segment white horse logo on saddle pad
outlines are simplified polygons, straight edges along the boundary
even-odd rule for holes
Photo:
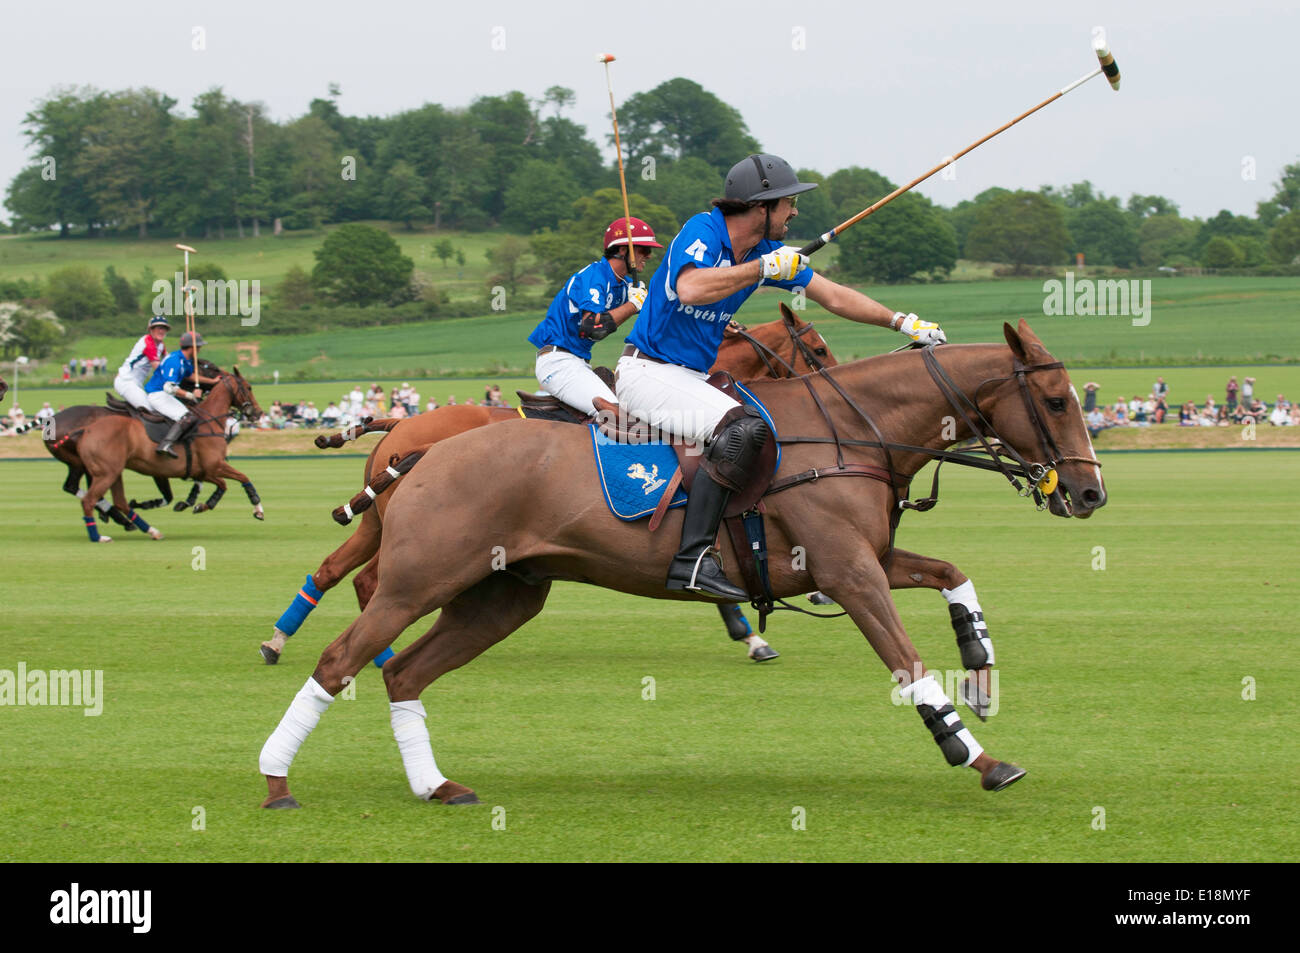
[[[627,469],[627,475],[629,479],[644,481],[643,493],[647,496],[664,485],[666,481],[665,479],[657,479],[658,471],[658,465],[652,465],[651,471],[647,471],[643,464],[635,463]]]

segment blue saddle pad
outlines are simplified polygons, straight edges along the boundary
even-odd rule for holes
[[[592,423],[590,429],[599,480],[605,500],[611,512],[620,519],[630,521],[649,517],[655,510],[678,466],[675,452],[670,445],[660,442],[624,444],[607,437]],[[746,403],[758,410],[775,436],[776,429],[769,413],[753,394],[738,383],[737,390]],[[684,506],[688,495],[679,487],[669,504],[669,508]],[[780,452],[778,447],[776,467],[780,465]]]

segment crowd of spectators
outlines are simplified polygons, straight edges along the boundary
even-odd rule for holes
[[[76,378],[100,376],[109,373],[108,361],[107,357],[96,357],[92,358],[72,358],[62,368],[62,382],[67,383]]]
[[[366,418],[402,418],[437,409],[440,405],[432,397],[422,404],[418,390],[407,382],[385,394],[380,384],[374,383],[367,390],[357,385],[321,410],[311,401],[296,403],[275,401],[255,424],[257,429],[330,428],[347,428]],[[502,402],[500,386],[493,385],[485,390],[482,406],[510,406]],[[457,405],[455,396],[449,395],[447,406]],[[475,405],[480,403],[471,398],[464,404]]]
[[[1300,426],[1300,404],[1294,405],[1279,393],[1271,406],[1254,395],[1255,377],[1246,377],[1240,382],[1232,375],[1225,386],[1225,401],[1221,404],[1216,402],[1212,394],[1207,394],[1204,403],[1199,405],[1193,400],[1187,400],[1178,407],[1176,422],[1179,426],[1197,426],[1206,427],[1269,423],[1275,426]],[[1094,436],[1107,429],[1115,427],[1143,427],[1176,421],[1168,402],[1169,389],[1167,384],[1161,376],[1145,399],[1136,394],[1126,401],[1121,397],[1112,404],[1099,405],[1097,400],[1098,384],[1091,381],[1085,384],[1084,414],[1089,432]]]

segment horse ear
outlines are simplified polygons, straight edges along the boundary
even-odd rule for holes
[[[1022,364],[1027,364],[1029,361],[1025,345],[1021,337],[1020,332],[1012,328],[1010,324],[1004,322],[1004,335],[1008,344],[1014,355]],[[1022,318],[1021,324],[1027,329]]]
[[[780,302],[779,307],[782,315],[782,319],[788,324],[792,326],[797,326],[799,322],[789,307],[784,302]]]
[[[242,376],[237,365],[232,366],[233,374],[236,378],[242,378]]]
[[[1050,356],[1045,346],[1041,340],[1032,330],[1026,320],[1022,318],[1019,322],[1018,333],[1027,351],[1039,351],[1044,355]]]

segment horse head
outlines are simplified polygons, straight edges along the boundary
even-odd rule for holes
[[[6,393],[8,389],[9,385],[4,381],[3,377],[0,377],[0,399],[2,399]]]
[[[800,321],[785,304],[781,303],[782,320],[762,324],[749,328],[734,323],[727,329],[715,368],[727,370],[740,381],[768,377],[779,379],[805,375],[839,363],[830,352],[827,343],[815,329],[813,323]]]
[[[253,394],[251,384],[243,378],[236,364],[233,368],[233,373],[227,376],[227,380],[232,381],[231,390],[231,400],[232,406],[237,406],[246,419],[254,421],[261,417],[262,411]]]
[[[1013,358],[1011,375],[986,381],[981,386],[996,384],[983,404],[998,437],[1031,464],[1038,464],[1050,471],[1039,485],[1054,516],[1086,518],[1106,503],[1106,493],[1078,396],[1063,365],[1053,357],[1023,318],[1016,329],[1004,323],[1004,334]]]

